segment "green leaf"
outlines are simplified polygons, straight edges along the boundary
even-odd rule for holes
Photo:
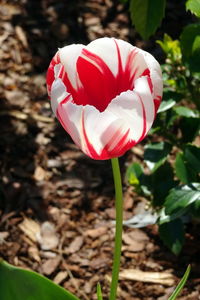
[[[191,266],[189,265],[187,268],[185,273],[183,277],[176,288],[173,293],[168,299],[169,300],[175,300],[182,290],[189,276],[191,270]]]
[[[197,175],[195,171],[190,166],[185,157],[184,153],[181,152],[176,155],[175,168],[176,176],[180,179],[182,183],[187,184],[191,183],[192,182],[196,181]]]
[[[164,16],[166,3],[166,0],[143,0],[141,3],[141,0],[131,0],[130,5],[130,12],[132,21],[135,26],[136,29],[144,39],[148,39],[150,35],[152,35],[156,30],[160,24]]]
[[[181,35],[180,42],[181,40],[181,48],[183,56],[183,60],[189,64],[190,69],[194,72],[200,72],[200,23],[196,24],[191,24],[185,27]]]
[[[173,109],[176,113],[177,115],[182,116],[188,118],[199,118],[199,114],[198,111],[187,108],[189,107],[180,106],[176,106],[178,107],[174,107]]]
[[[99,300],[103,300],[101,288],[101,286],[99,282],[97,285],[97,299]]]
[[[151,172],[155,172],[157,168],[158,168],[166,161],[167,157],[167,156],[170,152],[172,148],[172,145],[166,142],[158,142],[160,143],[156,143],[148,144],[145,146],[144,159]]]
[[[161,238],[166,246],[176,255],[178,255],[180,252],[184,243],[184,227],[182,221],[179,219],[177,219],[172,221],[164,223],[160,225],[159,226],[159,233]]]
[[[159,40],[156,41],[160,46],[167,56],[167,58],[169,58],[173,61],[180,61],[180,60],[182,56],[180,47],[180,43],[179,40],[172,40],[172,38],[168,35],[165,32],[164,36],[163,41]]]
[[[199,187],[200,185],[196,184],[193,184],[189,185],[181,186],[171,190],[169,194],[166,199],[165,204],[164,202],[165,210],[166,214],[170,215],[184,210],[190,206],[193,203],[198,200],[200,200],[200,191]]]
[[[128,168],[126,173],[126,177],[131,185],[137,185],[140,183],[140,179],[139,181],[141,174],[142,176],[143,171],[142,166],[138,163],[135,163],[131,164]]]
[[[164,202],[166,197],[171,189],[175,186],[176,182],[174,181],[174,177],[173,170],[170,164],[167,161],[158,168],[156,170],[151,176],[151,188],[153,195],[152,205],[155,206],[162,206]]]
[[[189,162],[188,163],[191,167],[194,170],[198,173],[200,173],[200,147],[197,147],[193,145],[189,144],[187,145],[186,146],[184,152],[185,159]]]
[[[199,222],[200,216],[200,200],[196,200],[194,203],[193,202],[191,206],[190,213],[191,213],[193,218],[198,219]]]
[[[183,153],[179,153],[176,155],[175,168],[176,176],[184,183],[189,183],[188,176],[188,174],[186,166],[185,167],[184,157]]]
[[[0,286],[1,300],[52,300],[58,299],[59,300],[78,300],[78,298],[69,292],[57,285],[52,282],[48,279],[34,272],[15,267],[9,264],[2,260],[0,263]]]
[[[158,110],[158,113],[160,113],[168,110],[173,107],[176,103],[173,99],[170,99],[166,101],[162,101]]]
[[[200,17],[200,0],[188,0],[186,3],[186,10],[189,10],[198,17]]]

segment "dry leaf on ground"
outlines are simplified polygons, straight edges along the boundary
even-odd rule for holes
[[[69,246],[70,247],[65,248],[65,252],[69,253],[70,254],[77,252],[82,247],[84,240],[82,236],[77,236],[71,243]]]
[[[46,275],[51,275],[57,268],[60,263],[61,259],[58,255],[57,257],[50,259],[46,260],[42,265],[41,267],[42,269],[42,273]]]
[[[42,250],[50,250],[55,248],[58,246],[59,240],[58,236],[56,232],[54,224],[53,224],[49,222],[45,222],[41,225],[41,229],[40,231],[37,235],[37,241],[38,241],[40,245]]]
[[[145,272],[140,270],[134,269],[127,269],[120,272],[119,277],[121,279],[125,279],[138,281],[155,283],[160,284],[166,285],[168,286],[172,286],[175,282],[173,275],[169,273],[161,272]]]
[[[24,218],[23,222],[22,222],[18,225],[19,227],[28,238],[34,242],[38,241],[37,240],[37,236],[40,232],[40,226],[36,221],[26,218]]]

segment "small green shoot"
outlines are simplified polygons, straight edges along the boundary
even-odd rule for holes
[[[101,288],[101,286],[99,282],[97,284],[97,299],[99,300],[103,300]]]
[[[191,267],[192,266],[188,265],[187,269],[183,277],[176,288],[173,293],[169,298],[168,300],[175,300],[182,290],[187,280],[190,273]]]

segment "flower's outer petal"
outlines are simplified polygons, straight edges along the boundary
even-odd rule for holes
[[[138,78],[135,82],[135,87],[133,91],[129,91],[122,93],[111,102],[106,111],[112,112],[119,117],[121,116],[123,119],[126,127],[130,129],[129,136],[130,140],[135,142],[135,144],[142,140],[146,135],[151,127],[154,120],[154,104],[152,95],[149,87],[148,80],[147,76],[142,76],[144,77]]]
[[[127,91],[118,96],[112,101],[104,112],[100,112],[94,107],[89,105],[83,106],[77,105],[69,101],[64,101],[59,104],[57,111],[57,115],[64,128],[71,136],[74,141],[82,150],[87,155],[95,159],[107,159],[123,155],[130,148],[144,138],[151,126],[154,119],[154,108],[153,99],[149,87],[147,77],[142,77],[137,80],[136,84],[135,91]]]
[[[50,98],[51,88],[51,87],[55,79],[55,73],[54,69],[55,65],[59,64],[60,60],[59,62],[59,57],[58,52],[57,52],[51,61],[48,69],[46,78],[47,86],[47,91]]]
[[[56,116],[57,108],[58,106],[60,102],[61,102],[65,99],[69,99],[73,97],[70,96],[72,95],[67,92],[66,93],[66,88],[63,82],[60,78],[56,78],[53,83],[51,89],[51,106],[54,113]]]
[[[73,45],[66,46],[60,49],[59,50],[59,55],[61,64],[64,66],[64,70],[71,85],[73,89],[77,90],[80,84],[79,79],[77,75],[77,70],[76,66],[77,60],[80,55],[82,50],[84,47],[84,45],[80,44],[71,44]]]
[[[122,61],[123,68],[125,68],[126,61],[128,56],[130,53],[135,47],[134,47],[130,44],[124,41],[111,38],[104,37],[93,41],[86,46],[85,49],[88,50],[99,57],[99,58],[103,60],[115,77],[117,76],[118,72],[118,66],[119,58],[116,43],[119,44],[120,48],[120,54]]]
[[[86,153],[84,150],[84,140],[82,137],[82,116],[83,106],[81,106],[77,105],[70,101],[62,101],[59,105],[57,109],[57,117],[62,125],[63,127],[72,138],[75,143],[82,151]]]
[[[135,85],[134,92],[137,93],[138,97],[139,97],[142,104],[143,110],[143,120],[145,124],[144,127],[145,127],[145,131],[143,132],[144,136],[141,136],[139,140],[138,141],[143,139],[150,129],[155,118],[155,109],[153,95],[151,94],[151,90],[149,84],[148,76],[144,76],[139,78],[135,81]]]
[[[163,85],[162,72],[159,64],[155,58],[152,55],[145,51],[141,50],[140,50],[142,53],[148,67],[148,70],[150,70],[150,78],[152,86],[153,91],[153,95],[155,108],[155,116],[159,107],[162,97],[163,89]]]

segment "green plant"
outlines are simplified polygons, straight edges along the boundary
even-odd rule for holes
[[[149,171],[145,173],[141,164],[135,163],[130,166],[127,172],[127,177],[130,184],[133,185],[138,193],[142,193],[150,202],[152,206],[157,213],[160,236],[164,242],[175,254],[179,254],[184,243],[184,222],[189,219],[200,218],[199,212],[200,202],[200,186],[198,183],[200,179],[200,148],[198,144],[198,138],[200,131],[200,61],[199,57],[200,49],[200,24],[191,24],[184,28],[179,40],[173,40],[166,33],[162,41],[157,41],[166,55],[166,62],[162,66],[164,81],[164,91],[163,100],[158,111],[158,116],[150,133],[158,140],[163,140],[166,142],[156,142],[150,143],[145,146],[144,157],[144,161]],[[192,6],[192,13],[196,12],[197,17],[199,13],[198,7],[200,6]],[[196,1],[187,1],[186,5],[187,9],[191,9],[191,5]]]
[[[147,0],[121,0],[122,3],[129,5],[129,10],[132,23],[143,39],[148,39],[152,35],[153,35],[159,26],[165,14],[166,4],[167,0],[153,0],[155,1]],[[186,10],[188,10],[192,13],[197,17],[200,18],[200,0],[186,0]],[[197,50],[193,49],[192,48],[192,52]],[[198,45],[199,43],[197,40],[196,42]],[[196,47],[199,48],[199,46]]]

